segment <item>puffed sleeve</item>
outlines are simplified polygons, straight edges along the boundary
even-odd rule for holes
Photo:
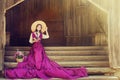
[[[32,44],[33,43],[33,39],[32,32],[29,39],[30,44],[31,43]]]

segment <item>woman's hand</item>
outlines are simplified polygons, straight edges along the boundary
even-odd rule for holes
[[[45,31],[48,31],[48,27],[47,26]]]
[[[37,41],[37,42],[41,40],[39,37],[36,41]]]
[[[36,39],[37,38],[34,38],[34,42],[37,42],[41,40],[40,38]]]

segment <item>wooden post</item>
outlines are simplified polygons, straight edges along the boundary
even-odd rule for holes
[[[5,0],[0,0],[0,5],[1,3],[0,8],[0,72],[3,68],[3,58],[4,60],[3,56],[5,44],[5,14],[4,16],[5,10]]]
[[[4,59],[4,50],[6,43],[6,27],[5,23],[6,25],[5,14],[6,10],[9,9],[23,1],[25,0],[20,0],[16,2],[13,1],[15,0],[10,1],[12,0],[0,0],[0,71],[3,70],[3,65],[4,61],[3,63]],[[9,1],[13,2],[15,3],[10,4],[10,2],[8,7],[7,4],[8,1],[11,2]]]
[[[109,32],[108,30],[109,36],[109,40],[108,38],[109,42],[109,50],[110,52],[109,53],[110,67],[116,70],[115,75],[119,77],[120,79],[120,11],[119,7],[120,3],[120,0],[115,0],[117,1],[111,0],[111,3],[110,8],[111,6],[109,13]]]

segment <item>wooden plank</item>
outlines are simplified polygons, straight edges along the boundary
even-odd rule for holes
[[[2,58],[4,58],[3,55],[3,53],[4,55],[3,50],[0,49],[0,72],[3,68],[4,59]]]

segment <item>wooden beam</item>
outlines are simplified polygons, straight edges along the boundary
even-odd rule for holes
[[[101,10],[107,13],[108,13],[108,11],[100,6],[101,5],[96,4],[93,0],[88,0],[89,2]],[[102,1],[103,0],[101,0],[101,1]]]
[[[8,10],[17,5],[24,1],[25,0],[18,0],[16,3],[14,0],[10,1],[12,0],[7,0],[6,3],[6,10]]]

